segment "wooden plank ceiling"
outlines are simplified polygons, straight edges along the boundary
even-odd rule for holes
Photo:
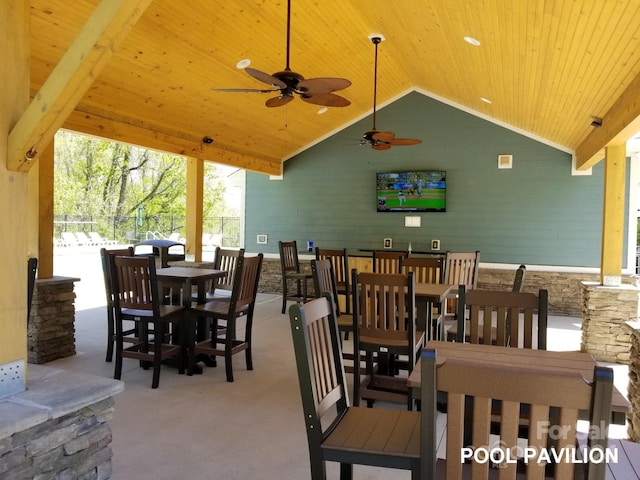
[[[268,108],[263,104],[272,94],[214,92],[212,88],[270,88],[235,67],[239,59],[251,59],[251,67],[271,74],[285,67],[287,2],[283,0],[224,1],[218,0],[154,0],[84,95],[63,126],[78,131],[267,173],[279,173],[283,161],[311,144],[372,112],[374,50],[367,35],[381,32],[387,40],[379,46],[378,105],[414,89],[431,94],[540,137],[574,152],[584,145],[586,157],[593,155],[618,133],[635,128],[640,106],[640,1],[632,0],[513,1],[509,0],[402,0],[391,2],[384,0],[292,0],[290,67],[306,77],[342,77],[351,80],[352,86],[338,93],[350,100],[352,105],[318,114],[319,107],[296,98],[284,107]],[[35,96],[98,4],[98,0],[31,0],[31,92]],[[591,124],[594,117],[601,117],[616,128],[599,139]],[[481,46],[473,46],[463,40],[466,35],[479,39]],[[612,109],[624,93],[628,100]],[[215,140],[209,146],[201,140],[208,136]]]

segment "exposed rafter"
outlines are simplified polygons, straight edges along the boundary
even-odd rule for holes
[[[602,125],[595,128],[576,150],[576,166],[578,170],[585,170],[591,167],[604,158],[604,149],[608,146],[622,145],[635,134],[640,131],[640,73],[613,105],[609,111],[602,117]]]
[[[9,135],[8,144],[7,169],[17,171],[28,171],[39,152],[50,143],[54,135],[97,77],[120,44],[153,0],[102,0],[30,104]]]

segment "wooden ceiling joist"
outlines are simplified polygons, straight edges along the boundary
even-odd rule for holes
[[[277,159],[271,159],[264,157],[254,157],[217,146],[215,142],[210,145],[204,144],[200,138],[190,138],[166,131],[159,127],[146,128],[84,112],[73,111],[66,120],[62,127],[72,131],[152,149],[205,160],[266,174],[277,175],[282,174],[282,162]]]
[[[52,140],[54,135],[100,73],[122,41],[141,16],[152,0],[102,0],[30,104],[9,135],[8,142],[7,169],[15,171],[28,171],[37,155]]]

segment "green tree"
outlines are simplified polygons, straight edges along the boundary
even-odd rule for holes
[[[55,187],[54,214],[110,219],[105,221],[122,227],[136,215],[141,206],[145,220],[158,220],[164,217],[180,218],[183,225],[186,208],[186,162],[184,157],[95,138],[60,130],[55,139]],[[223,213],[224,185],[214,165],[208,165],[205,171],[205,188],[204,217]],[[109,231],[108,225],[102,225],[101,230]]]

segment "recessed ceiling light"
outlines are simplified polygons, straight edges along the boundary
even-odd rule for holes
[[[479,46],[481,45],[480,41],[474,38],[469,36],[465,36],[464,39],[466,42],[470,44],[475,46]]]
[[[481,97],[481,101],[483,101],[483,102],[488,104],[492,104],[492,101],[490,99],[483,97]]]
[[[324,108],[320,108],[317,113],[319,115],[323,114],[328,111],[328,108],[326,107],[322,107]]]
[[[242,59],[236,64],[236,68],[240,69],[244,69],[250,65],[251,64],[251,60],[249,59]]]

